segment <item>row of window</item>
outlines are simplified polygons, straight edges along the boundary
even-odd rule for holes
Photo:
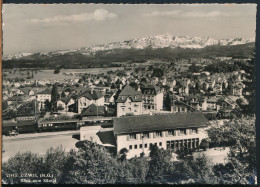
[[[167,148],[168,149],[176,150],[182,148],[182,147],[191,148],[191,149],[194,148],[198,148],[199,146],[199,138],[194,138],[192,139],[177,140],[169,141],[166,142]]]
[[[152,105],[144,105],[144,109],[154,109],[154,106]]]
[[[141,150],[144,146],[144,148],[148,148],[148,144],[146,143],[144,144],[139,144],[139,147],[137,144],[133,145],[129,145],[129,150],[134,149],[138,149],[138,146]],[[162,146],[162,142],[160,142],[159,141],[158,146]],[[157,146],[157,143],[155,143],[153,144]],[[153,143],[150,143],[150,148],[152,144]]]
[[[198,132],[197,128],[194,128],[190,129],[186,129],[170,130],[166,131],[166,136],[170,136],[185,135],[189,133],[190,134],[197,134]],[[149,132],[145,132],[141,134],[141,139],[146,139],[151,138]],[[157,131],[153,133],[153,136],[154,138],[159,137],[163,137],[162,131]],[[136,140],[137,138],[137,134],[133,133],[131,134],[129,134],[129,140]]]
[[[52,124],[42,124],[43,127],[52,126],[54,125]]]
[[[128,111],[132,111],[132,108],[130,107],[128,108]],[[122,111],[125,111],[125,108],[121,108],[122,109]],[[136,109],[134,109],[134,112],[137,112],[137,110]],[[136,108],[138,108],[136,107]]]
[[[186,108],[184,107],[174,107],[174,111],[178,112],[176,111],[181,112],[185,112],[186,110]]]

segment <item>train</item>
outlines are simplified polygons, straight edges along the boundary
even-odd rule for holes
[[[81,126],[87,126],[100,125],[103,127],[112,127],[112,118],[107,118],[109,119],[104,118],[106,119],[98,120],[80,120],[76,119],[66,120],[56,120],[38,121],[34,120],[16,121],[4,121],[2,125],[2,134],[8,136],[12,135],[13,132],[16,132],[20,134],[27,133],[37,133],[54,131],[71,130],[76,130],[80,129]]]

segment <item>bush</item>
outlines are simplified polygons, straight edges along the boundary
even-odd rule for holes
[[[202,139],[201,143],[200,144],[200,148],[204,150],[205,152],[209,147],[209,143],[207,139]]]

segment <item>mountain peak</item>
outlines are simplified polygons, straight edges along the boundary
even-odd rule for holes
[[[178,36],[174,36],[169,33],[164,33],[164,34],[152,36],[152,35],[146,37],[140,38],[135,38],[131,40],[126,41],[107,43],[109,44],[96,45],[86,48],[82,48],[74,50],[67,50],[50,52],[46,53],[42,53],[42,55],[49,56],[62,55],[73,52],[85,55],[89,55],[94,54],[99,51],[105,51],[117,49],[144,49],[148,47],[151,47],[155,49],[160,48],[164,48],[168,47],[173,48],[188,48],[193,49],[198,48],[203,48],[208,46],[217,45],[225,46],[226,45],[239,45],[254,42],[255,40],[254,38],[246,39],[241,38],[227,39],[217,40],[210,37],[200,36],[184,36],[182,35]],[[30,53],[20,53],[18,54],[5,56],[4,58],[8,60],[9,59],[23,58],[34,54]]]

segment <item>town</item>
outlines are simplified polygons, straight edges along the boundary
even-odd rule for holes
[[[88,127],[93,126],[99,126],[98,131],[106,128],[111,130],[115,139],[110,146],[117,146],[117,153],[123,148],[129,149],[128,157],[139,156],[142,152],[148,154],[149,145],[140,143],[144,139],[150,139],[153,135],[154,139],[147,143],[155,143],[164,148],[179,148],[184,145],[193,148],[198,148],[202,140],[207,137],[204,131],[209,125],[211,121],[230,119],[243,116],[241,112],[249,103],[251,92],[247,85],[252,82],[252,77],[248,71],[251,59],[233,59],[229,57],[217,57],[209,59],[161,59],[157,59],[152,63],[128,63],[119,69],[93,73],[62,73],[62,69],[52,71],[52,79],[45,78],[40,80],[34,79],[40,73],[33,69],[29,70],[16,69],[4,71],[3,90],[3,134],[11,136],[20,133],[31,133],[47,131],[75,130],[80,129],[80,140],[93,140],[93,136],[88,134]],[[27,78],[23,80],[18,78],[8,78],[15,73],[26,74]],[[68,79],[55,80],[55,76],[63,74]],[[132,144],[128,145],[127,139],[139,140]],[[162,142],[157,137],[169,137]],[[168,120],[177,122],[170,125]],[[127,129],[135,124],[138,126]],[[77,78],[69,78],[73,75]],[[184,134],[186,137],[178,136]],[[107,68],[100,68],[101,71]]]

